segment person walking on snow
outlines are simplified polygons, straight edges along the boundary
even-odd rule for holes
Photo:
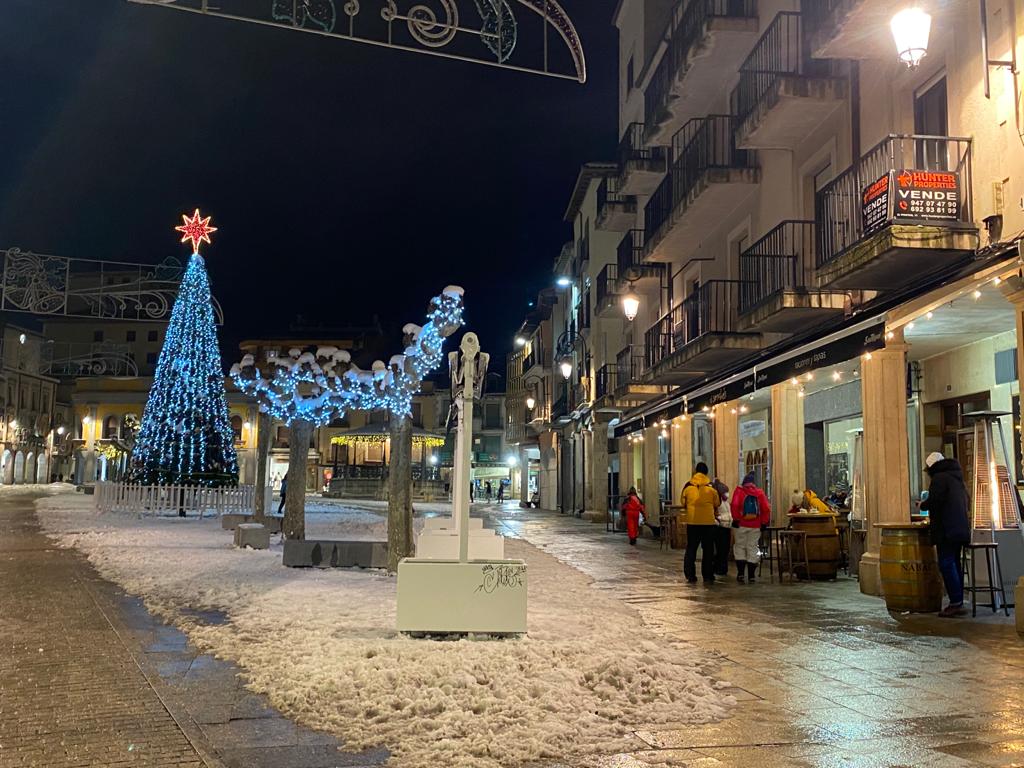
[[[927,498],[920,502],[920,508],[929,513],[929,533],[932,544],[936,546],[939,567],[950,602],[938,615],[942,617],[955,617],[964,615],[962,557],[963,546],[971,541],[971,528],[968,515],[969,499],[960,465],[955,459],[946,459],[940,452],[933,452],[926,459],[926,470],[931,478]]]
[[[638,495],[635,487],[630,487],[626,499],[623,501],[621,510],[626,519],[626,523],[629,540],[629,544],[635,546],[639,533],[640,519],[645,511],[644,505]]]
[[[709,586],[715,582],[715,541],[717,524],[716,512],[721,502],[718,492],[711,485],[707,466],[703,461],[696,465],[694,474],[683,490],[681,496],[681,504],[685,509],[687,524],[687,542],[683,566],[684,574],[688,583],[696,583],[696,555],[698,547],[702,550],[701,561],[701,570],[704,583]]]
[[[754,473],[745,476],[741,485],[733,492],[731,506],[732,526],[735,530],[734,555],[738,568],[737,583],[744,583],[744,566],[747,572],[747,582],[753,584],[760,559],[759,540],[763,531],[767,530],[771,520],[771,510],[770,505],[763,491],[756,486]]]
[[[287,474],[281,479],[280,494],[280,501],[277,513],[278,515],[282,514],[286,502],[287,484]]]
[[[500,504],[504,502],[504,498],[505,486],[504,481],[499,481],[498,485],[497,498],[497,502]]]

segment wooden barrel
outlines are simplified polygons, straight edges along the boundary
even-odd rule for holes
[[[808,574],[802,566],[796,567],[796,557],[794,552],[794,569],[799,577],[822,580],[836,579],[840,559],[840,545],[835,516],[830,514],[797,513],[790,516],[790,527],[794,530],[806,532],[806,539],[809,568]]]
[[[878,526],[881,530],[880,559],[880,576],[881,588],[888,610],[896,612],[937,612],[941,608],[943,589],[934,547],[930,544],[927,525],[908,525],[884,524]]]
[[[677,513],[676,520],[670,544],[671,549],[685,549],[687,542],[687,530],[686,517],[685,513]]]

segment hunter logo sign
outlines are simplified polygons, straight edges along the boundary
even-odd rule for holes
[[[862,194],[862,224],[865,237],[871,235],[892,221],[909,220],[926,222],[939,221],[956,221],[960,213],[960,175],[954,172],[901,169],[890,171],[866,187]]]

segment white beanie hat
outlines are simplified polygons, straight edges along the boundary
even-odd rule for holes
[[[936,463],[945,459],[944,455],[940,452],[933,452],[928,455],[925,461],[926,467],[930,468]]]

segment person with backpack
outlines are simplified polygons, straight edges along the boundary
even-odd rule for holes
[[[962,562],[963,546],[971,541],[971,527],[969,515],[970,501],[960,464],[954,459],[948,459],[938,452],[933,452],[926,459],[926,470],[930,478],[927,498],[919,502],[920,509],[929,513],[929,537],[937,552],[938,565],[949,600],[948,605],[939,612],[938,617],[951,618],[965,615]]]
[[[685,510],[687,525],[687,542],[683,567],[685,577],[688,583],[692,584],[696,583],[696,556],[698,548],[702,549],[701,568],[704,585],[712,585],[715,581],[715,532],[717,527],[716,512],[721,502],[718,493],[712,485],[708,474],[708,467],[703,461],[696,465],[694,474],[682,490],[681,503]]]
[[[732,526],[735,531],[734,555],[738,568],[737,583],[745,583],[744,569],[746,568],[746,582],[753,584],[760,559],[759,540],[763,531],[767,530],[771,520],[771,510],[770,505],[763,491],[756,486],[754,473],[749,473],[743,480],[742,484],[734,490],[731,504]]]
[[[716,518],[717,526],[715,532],[715,576],[726,576],[728,572],[728,563],[732,542],[732,522],[731,509],[729,503],[729,487],[717,477],[711,484],[719,494],[720,503],[716,511]]]
[[[639,497],[635,487],[630,487],[626,498],[622,504],[621,510],[626,520],[627,532],[629,540],[629,544],[635,546],[639,534],[640,518],[644,514],[645,510],[644,504]]]

